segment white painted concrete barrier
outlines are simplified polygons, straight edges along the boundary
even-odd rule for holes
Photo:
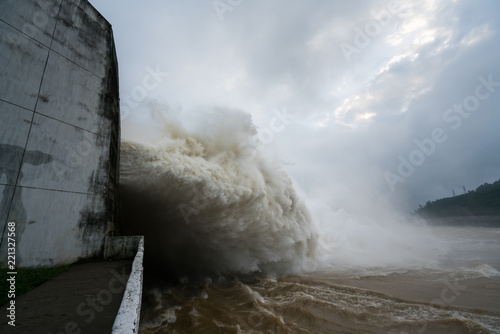
[[[112,334],[125,334],[138,333],[140,317],[142,293],[143,275],[143,264],[144,242],[144,237],[140,237],[137,253],[134,259],[132,267],[132,271],[129,277],[121,305],[114,323],[112,330]]]

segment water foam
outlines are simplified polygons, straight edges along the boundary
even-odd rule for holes
[[[270,148],[266,153],[259,150],[254,139],[257,132],[249,114],[239,110],[214,109],[207,113],[181,120],[175,115],[158,113],[158,106],[151,106],[155,126],[129,128],[129,139],[122,139],[120,180],[126,233],[145,235],[150,259],[178,275],[201,275],[261,272],[273,274],[308,272],[323,270],[341,271],[356,268],[383,268],[392,270],[418,266],[427,266],[440,251],[423,227],[412,226],[385,212],[385,216],[373,216],[370,209],[368,215],[357,216],[342,210],[333,210],[321,200],[307,199],[295,186]],[[369,207],[369,203],[360,201],[356,207]]]
[[[218,115],[223,114],[222,121],[203,123],[203,130],[188,130],[177,121],[162,117],[158,118],[157,133],[141,140],[121,140],[121,171],[120,178],[124,209],[125,228],[128,232],[145,234],[150,251],[160,263],[178,274],[212,274],[245,273],[257,271],[284,273],[300,268],[303,259],[313,254],[316,245],[317,233],[306,205],[293,188],[292,181],[276,162],[265,159],[251,144],[255,129],[248,114],[235,111],[227,112],[219,110]]]

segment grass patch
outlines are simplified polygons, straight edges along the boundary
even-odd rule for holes
[[[69,266],[58,267],[25,269],[16,269],[17,274],[15,282],[16,288],[15,294],[16,298],[58,275],[67,270]],[[6,280],[12,275],[7,275],[8,269],[0,269],[0,289],[1,293],[0,298],[0,305],[3,305],[9,301],[8,294],[10,283]]]

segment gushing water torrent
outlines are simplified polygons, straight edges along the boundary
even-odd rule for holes
[[[155,125],[134,125],[128,139],[122,139],[120,189],[125,233],[145,235],[148,249],[147,261],[177,277],[182,276],[215,276],[237,274],[261,273],[278,275],[323,270],[343,270],[347,268],[397,268],[427,264],[439,253],[436,241],[386,210],[380,209],[383,215],[368,209],[374,205],[359,199],[355,206],[370,211],[364,216],[357,216],[342,210],[332,210],[325,202],[308,199],[298,193],[280,161],[271,154],[263,154],[255,141],[256,129],[249,114],[239,110],[216,109],[181,122],[176,115],[154,106],[150,108]]]
[[[194,119],[181,119],[173,114],[160,114],[151,108],[154,124],[134,124],[121,144],[120,190],[124,233],[145,236],[146,269],[152,269],[152,275],[147,275],[141,318],[141,333],[253,333],[257,332],[296,333],[368,332],[383,333],[420,332],[425,329],[432,332],[442,332],[442,327],[458,333],[498,333],[499,320],[496,314],[462,307],[469,304],[484,306],[486,310],[496,312],[495,293],[483,288],[485,277],[494,287],[498,279],[497,262],[487,258],[479,264],[460,261],[460,248],[469,245],[458,237],[464,233],[458,230],[451,240],[458,240],[453,257],[447,256],[449,244],[431,234],[428,226],[408,223],[405,218],[372,201],[359,197],[345,209],[334,209],[325,198],[336,185],[325,183],[326,195],[313,198],[301,195],[272,151],[261,152],[256,141],[256,129],[249,115],[241,111],[216,109]],[[451,277],[458,295],[465,295],[463,278],[472,291],[479,287],[482,294],[461,304],[451,305],[449,286]],[[478,238],[481,252],[493,234],[485,232]],[[349,184],[342,184],[343,189],[349,189]],[[477,302],[490,296],[487,302]],[[360,208],[355,213],[350,207]]]
[[[256,131],[248,114],[234,111],[224,115],[225,122],[204,123],[204,131],[188,131],[178,123],[159,117],[160,132],[152,144],[123,140],[121,146],[121,173],[120,177],[124,219],[129,232],[145,234],[149,253],[154,253],[155,262],[169,267],[169,271],[182,275],[202,274],[215,275],[236,273],[269,272],[279,274],[301,270],[304,259],[313,254],[317,243],[317,233],[306,205],[293,188],[292,181],[280,167],[259,155],[250,142]]]

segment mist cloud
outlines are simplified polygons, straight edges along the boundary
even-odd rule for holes
[[[361,31],[379,14],[389,10],[390,1],[365,1],[353,3],[325,1],[243,1],[220,20],[210,1],[194,4],[155,1],[146,5],[128,1],[119,4],[128,10],[118,10],[115,4],[94,0],[93,4],[113,25],[119,58],[122,97],[142,82],[148,68],[158,68],[170,74],[148,97],[164,102],[185,113],[207,106],[238,108],[251,114],[258,127],[267,128],[275,110],[285,108],[296,117],[284,130],[274,136],[272,145],[279,147],[281,158],[292,163],[287,169],[297,184],[312,197],[321,194],[332,207],[359,210],[356,199],[365,198],[364,203],[388,202],[406,212],[431,199],[447,196],[464,185],[469,189],[500,178],[499,133],[500,115],[498,111],[500,91],[491,94],[455,132],[442,119],[445,111],[474,92],[480,75],[500,82],[499,48],[500,4],[494,0],[473,2],[462,0],[441,2],[429,1],[404,2],[370,38],[369,43],[346,59],[341,43],[355,45],[356,32]],[[384,172],[397,172],[400,156],[407,157],[416,148],[414,140],[425,140],[438,127],[445,129],[448,137],[403,183],[398,183],[393,191],[384,178]],[[130,112],[136,116],[123,120],[125,131],[129,122],[140,118],[145,106],[139,106]]]

